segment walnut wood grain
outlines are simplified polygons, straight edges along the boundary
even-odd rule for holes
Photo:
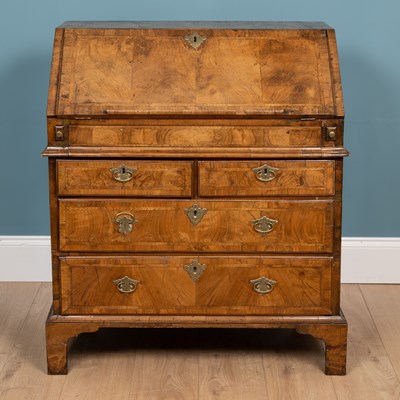
[[[235,30],[239,29],[248,30],[248,35],[257,34],[257,30],[278,29],[285,29],[289,30],[293,29],[322,30],[333,30],[329,25],[321,21],[66,21],[59,26],[61,28],[73,28],[86,29],[89,34],[94,29],[102,29],[106,28],[110,30],[116,29],[121,33],[130,34],[129,30],[156,29],[183,29],[181,30],[202,28],[209,29],[224,29],[224,35],[235,35]]]
[[[62,313],[66,315],[83,314],[203,314],[290,315],[330,315],[331,258],[283,257],[229,256],[217,257],[189,255],[191,256],[171,256],[155,257],[151,256],[80,258],[61,258]],[[270,293],[263,295],[256,292],[249,281],[264,276],[276,280],[276,286]],[[140,282],[134,292],[127,294],[120,293],[113,281],[126,276]],[[207,266],[198,281],[194,282],[184,268],[194,260]]]
[[[348,329],[347,322],[342,314],[342,323],[333,325],[329,324],[323,324],[319,325],[313,324],[305,324],[296,328],[297,332],[311,335],[324,341],[325,345],[325,375],[346,375],[347,338],[347,333]]]
[[[71,337],[105,327],[178,327],[293,328],[324,340],[326,347],[326,374],[344,374],[345,367],[347,322],[340,313],[340,277],[343,157],[349,154],[343,146],[344,113],[335,32],[323,23],[133,22],[87,22],[65,24],[56,30],[47,111],[48,146],[42,155],[50,157],[49,166],[53,283],[53,308],[46,325],[49,373],[66,373],[66,346]],[[132,180],[122,183],[112,179],[109,169],[134,162],[137,169]],[[271,182],[260,182],[252,169],[263,164],[279,169]],[[276,282],[272,292],[265,294],[257,293],[249,282],[263,276]],[[264,216],[277,221],[271,232],[263,234],[255,230],[252,221]],[[121,293],[113,282],[125,276],[136,280],[135,292],[128,294]],[[199,224],[193,224],[184,212],[195,204],[208,210]],[[196,283],[183,267],[195,261],[208,265]],[[184,38],[195,31],[207,38],[196,50]],[[63,141],[55,136],[56,126],[64,131]],[[337,135],[331,139],[325,132],[333,127]],[[130,289],[125,280],[122,291]]]
[[[239,197],[248,196],[320,196],[334,195],[335,190],[334,182],[335,161],[306,161],[270,160],[266,161],[260,160],[248,162],[240,161],[235,162],[223,161],[199,161],[199,195],[208,197],[219,196],[235,196]],[[265,165],[279,170],[275,174],[275,178],[267,182],[260,181],[253,169]]]
[[[347,322],[342,314],[335,316],[266,316],[262,315],[256,316],[246,316],[240,315],[236,316],[214,315],[216,316],[156,315],[91,315],[67,316],[55,315],[51,309],[46,324],[49,374],[67,374],[66,346],[71,338],[83,332],[94,332],[100,328],[123,327],[150,327],[154,328],[169,327],[194,328],[202,327],[239,328],[295,328],[301,333],[315,335],[326,343],[326,354],[327,360],[325,373],[330,374],[344,374],[346,367],[346,360],[343,350],[346,343]]]
[[[53,158],[48,158],[49,189],[50,226],[51,252],[51,265],[52,269],[53,307],[55,313],[60,313],[60,294],[59,279],[60,275],[58,254],[59,244],[59,234],[58,236],[59,229],[58,206],[57,188],[56,187],[57,183],[56,172],[56,160]]]
[[[60,213],[60,251],[148,251],[152,252],[165,251],[176,251],[259,252],[332,252],[333,200],[309,200],[227,201],[193,200],[187,201],[147,200],[70,200],[64,199],[59,201]],[[117,224],[112,222],[120,212],[130,212],[137,221],[130,233],[125,235],[119,232]],[[278,221],[272,231],[264,236],[255,230],[251,221],[264,216]],[[207,213],[196,227],[191,223],[184,210],[196,203],[207,209]]]
[[[154,161],[122,160],[104,161],[92,161],[58,160],[57,165],[57,173],[58,195],[63,196],[90,196],[119,196],[124,197],[128,196],[153,197],[190,197],[192,190],[192,162]],[[134,169],[132,180],[125,182],[121,182],[114,179],[111,169],[126,166]]]
[[[55,31],[53,47],[52,62],[51,72],[48,93],[48,97],[47,116],[50,117],[55,116],[57,111],[58,91],[59,87],[58,82],[61,66],[62,57],[62,53],[64,34],[64,30],[58,27]]]
[[[103,29],[89,30],[64,28],[63,65],[60,76],[57,115],[123,115],[174,114],[255,115],[336,115],[330,76],[331,59],[337,56],[334,48],[330,49],[325,31],[311,30],[257,30],[250,33],[246,30],[226,31],[199,29],[198,33],[205,35],[207,39],[197,51],[185,42],[185,36],[191,32],[177,29],[160,30],[126,31],[121,30],[119,35],[110,35]],[[113,63],[107,62],[112,57]]]
[[[72,338],[83,332],[94,332],[98,330],[99,326],[88,321],[88,323],[73,323],[65,322],[67,323],[58,322],[56,318],[52,317],[53,312],[51,308],[46,324],[46,348],[47,354],[48,374],[65,374],[68,372],[67,357],[67,347],[70,340]]]
[[[70,125],[69,130],[69,146],[108,147],[175,147],[200,148],[209,148],[232,147],[237,148],[250,147],[254,148],[297,147],[303,146],[310,147],[319,147],[322,143],[322,136],[321,127],[317,126],[303,127],[297,126],[220,126],[206,125],[198,126],[194,125],[180,126],[129,126],[101,125],[97,126],[80,124],[82,125]]]
[[[290,159],[341,158],[349,155],[348,151],[342,147],[334,147],[276,148],[272,149],[264,148],[244,148],[222,147],[218,148],[212,147],[197,148],[177,147],[138,147],[134,148],[130,147],[67,147],[49,146],[42,154],[43,156],[54,157],[105,158],[176,158],[181,159],[204,158],[262,159],[272,159],[281,158]]]

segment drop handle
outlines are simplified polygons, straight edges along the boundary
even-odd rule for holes
[[[279,222],[276,220],[264,216],[260,218],[253,220],[250,221],[253,225],[254,230],[257,232],[262,234],[262,236],[266,236],[265,235],[273,230],[275,225]]]
[[[130,213],[128,212],[122,212],[117,214],[115,218],[112,222],[118,226],[118,232],[123,234],[126,235],[133,231],[133,225],[139,221]]]
[[[141,282],[126,276],[122,277],[124,278],[120,278],[113,281],[119,291],[124,294],[128,294],[133,292],[137,289],[137,285]]]
[[[257,180],[261,181],[262,182],[269,182],[275,179],[277,174],[278,171],[279,173],[279,169],[277,168],[272,167],[266,164],[256,168],[253,168],[252,171],[255,172]]]
[[[125,165],[120,165],[120,166],[113,168],[110,169],[112,176],[113,179],[119,182],[127,182],[133,179],[133,174],[139,169],[135,168],[132,168]]]
[[[249,282],[252,286],[254,291],[262,295],[264,295],[270,293],[274,288],[277,283],[277,281],[271,279],[264,276],[261,277],[256,279],[254,279],[249,281]]]

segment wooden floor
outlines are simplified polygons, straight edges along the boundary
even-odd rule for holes
[[[355,400],[400,399],[400,285],[343,285],[342,306],[349,323],[348,374],[343,377],[328,377],[323,374],[323,351],[321,342],[309,336],[297,334],[290,330],[187,330],[161,329],[149,330],[117,329],[101,330],[97,333],[79,335],[69,352],[70,373],[65,376],[48,376],[46,372],[44,330],[44,323],[50,304],[51,288],[49,283],[0,283],[0,399],[20,400],[51,399],[139,400],[198,399],[256,400],[260,399],[289,400],[297,399],[316,400],[344,399]]]

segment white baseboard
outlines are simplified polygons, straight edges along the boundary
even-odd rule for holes
[[[343,238],[342,243],[342,283],[400,283],[400,237],[385,238],[359,237],[353,237],[351,238]]]
[[[342,283],[400,283],[400,238],[362,238],[343,238],[342,247]],[[46,236],[0,236],[0,281],[51,281],[51,276],[50,238]]]
[[[0,236],[0,281],[51,281],[51,267],[50,236]]]

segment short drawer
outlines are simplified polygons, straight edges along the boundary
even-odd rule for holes
[[[57,165],[57,179],[58,195],[63,196],[125,196],[158,197],[190,197],[192,192],[192,162],[168,161],[143,161],[131,160],[109,161],[94,161],[58,160]]]
[[[61,259],[61,302],[63,314],[221,314],[310,315],[329,315],[331,311],[331,290],[332,258],[290,257],[224,256],[191,256],[166,256],[160,257],[148,256],[120,257],[116,258],[108,257],[70,257]],[[193,278],[194,267],[198,274]]]
[[[226,196],[321,196],[334,195],[335,191],[334,181],[335,173],[335,162],[328,160],[324,161],[312,160],[270,160],[266,161],[199,161],[199,195],[207,197]]]
[[[322,200],[267,200],[263,201],[181,200],[81,199],[60,199],[59,204],[60,219],[59,224],[60,251],[86,251],[99,252],[103,251],[122,252],[136,251],[153,252],[171,251],[176,252],[276,252],[325,253],[332,252],[334,203],[332,199]]]

